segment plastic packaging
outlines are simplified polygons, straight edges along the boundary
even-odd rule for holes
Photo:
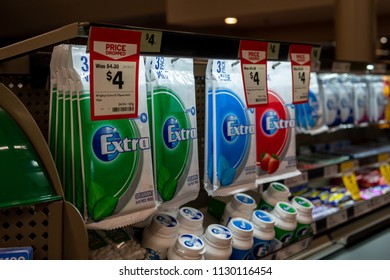
[[[207,154],[205,162],[208,174],[207,178],[211,182],[204,185],[209,194],[215,196],[224,196],[243,191],[256,188],[255,179],[255,140],[254,109],[247,109],[243,86],[241,70],[239,61],[229,60],[214,60],[209,62],[211,68],[212,86],[212,101],[206,104],[208,107],[212,106],[211,110],[206,107],[207,118],[205,150],[213,155]],[[208,101],[210,101],[209,86],[206,85]]]
[[[143,234],[142,245],[147,251],[146,259],[155,260],[161,260],[166,259],[167,255],[168,249],[174,245],[178,236],[179,222],[175,218],[170,215],[163,213],[155,214],[151,222],[144,230]]]
[[[275,221],[275,239],[279,241],[281,245],[285,244],[291,241],[293,237],[295,230],[297,226],[296,215],[297,217],[297,211],[290,203],[286,202],[278,202],[275,206],[271,213]]]
[[[203,240],[195,235],[189,234],[181,234],[177,239],[174,246],[168,249],[167,258],[169,260],[203,260],[205,251],[206,251]]]
[[[270,248],[271,241],[273,240],[275,235],[274,226],[275,222],[272,216],[268,213],[264,211],[260,210],[254,210],[250,221],[254,227],[254,244],[249,255],[249,259],[254,260],[259,259],[267,254]]]
[[[154,173],[158,195],[159,209],[169,211],[174,210],[197,197],[199,190],[199,175],[197,135],[195,89],[193,67],[193,60],[188,58],[149,57],[146,61],[148,75],[150,80],[149,86],[149,112],[152,117],[153,155]]]
[[[296,218],[297,222],[297,226],[294,232],[294,237],[292,238],[299,238],[302,236],[307,235],[310,231],[312,222],[313,222],[312,212],[314,207],[312,203],[307,199],[303,197],[297,196],[291,200],[291,202],[292,206],[297,210],[297,214]]]
[[[339,93],[337,88],[333,82],[338,76],[338,74],[321,74],[319,76],[320,92],[324,105],[325,121],[326,125],[330,127],[335,127],[341,124],[340,114],[340,98]]]
[[[184,234],[186,233],[195,235],[199,237],[204,233],[203,223],[204,217],[204,215],[197,209],[190,207],[182,207],[179,211],[179,213],[177,217],[177,219],[180,225],[178,233],[180,234]]]
[[[369,121],[369,112],[370,108],[369,103],[369,90],[366,82],[362,77],[354,75],[353,77],[352,75],[352,82],[354,90],[354,117],[355,125],[366,123]]]
[[[269,211],[273,210],[277,202],[283,201],[288,202],[288,199],[291,194],[289,188],[283,184],[276,182],[272,182],[266,190],[261,194],[261,198],[258,204],[257,209],[266,211],[271,212]]]
[[[203,236],[201,237],[204,242],[206,251],[203,257],[207,260],[229,260],[232,253],[232,233],[228,228],[218,224],[210,224],[207,228]]]
[[[268,104],[256,108],[256,142],[257,178],[256,180],[257,184],[262,184],[295,176],[300,174],[296,165],[295,118],[295,106],[292,102],[292,75],[290,62],[268,62],[267,67],[268,79]]]
[[[233,196],[232,200],[228,203],[227,204],[225,208],[224,213],[221,219],[221,224],[225,226],[227,226],[231,219],[237,217],[243,218],[249,220],[253,211],[256,207],[256,203],[254,199],[250,196],[246,194],[242,193],[238,193]]]
[[[139,68],[139,117],[134,119],[126,119],[95,121],[90,120],[90,99],[89,88],[84,90],[78,97],[79,101],[79,122],[81,133],[80,139],[82,155],[82,167],[84,182],[86,207],[87,211],[87,227],[92,229],[111,229],[128,225],[145,219],[156,210],[151,154],[151,147],[149,130],[146,95],[146,88],[144,64],[140,58]]]
[[[241,218],[234,218],[229,221],[228,228],[232,234],[233,244],[232,242],[233,250],[230,259],[235,260],[242,260],[247,259],[251,249],[253,246],[253,227],[252,223],[245,219]]]

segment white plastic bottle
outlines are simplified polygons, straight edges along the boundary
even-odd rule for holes
[[[201,237],[204,242],[206,251],[203,257],[207,260],[229,260],[232,253],[232,233],[228,228],[218,224],[210,224],[207,228],[203,236]]]
[[[255,210],[252,216],[250,221],[254,227],[254,234],[253,241],[254,239],[254,244],[249,255],[249,259],[255,260],[260,258],[266,255],[270,248],[271,241],[273,240],[275,235],[274,226],[275,222],[272,216],[267,212],[260,210]]]
[[[309,233],[313,219],[312,214],[313,208],[313,204],[307,199],[303,197],[297,196],[293,198],[291,202],[293,207],[296,208],[297,212],[297,216],[296,218],[297,222],[297,226],[294,232],[294,234],[293,239],[298,238],[305,235]]]
[[[177,218],[177,219],[179,223],[180,224],[178,233],[181,234],[189,233],[197,236],[200,237],[204,232],[203,224],[204,216],[200,210],[190,207],[182,207],[179,211]]]
[[[293,237],[294,232],[297,226],[296,215],[297,217],[297,211],[290,203],[286,202],[278,202],[275,206],[271,213],[275,221],[275,239],[279,241],[279,246],[289,242]],[[273,249],[278,249],[277,247]]]
[[[233,249],[230,259],[233,260],[242,260],[247,259],[251,249],[253,246],[253,225],[248,220],[241,218],[233,218],[229,221],[228,227],[232,234],[233,241],[232,245]]]
[[[231,218],[240,217],[249,220],[251,215],[253,211],[256,207],[256,203],[254,199],[250,196],[246,194],[242,193],[239,193],[234,195],[232,200],[228,203],[227,204],[225,208],[224,213],[221,219],[221,224],[225,226],[227,226]]]
[[[269,186],[262,194],[257,209],[262,210],[269,212],[273,209],[277,202],[282,201],[288,202],[288,199],[291,194],[289,188],[283,184],[276,182],[272,182]]]
[[[153,218],[148,226],[144,230],[143,234],[142,245],[147,251],[147,259],[156,260],[162,259],[166,259],[168,249],[174,245],[178,235],[179,223],[174,217],[165,213],[157,213]]]
[[[203,240],[197,236],[192,234],[181,234],[177,239],[174,245],[168,250],[167,257],[168,260],[203,260],[205,251],[206,251]]]

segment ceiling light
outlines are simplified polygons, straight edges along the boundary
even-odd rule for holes
[[[382,44],[386,44],[388,41],[387,37],[382,37],[381,36],[380,41]]]
[[[225,23],[228,24],[233,25],[231,24],[236,24],[237,22],[237,18],[233,17],[226,17],[224,20]]]
[[[370,64],[369,63],[366,67],[366,69],[370,71],[374,70],[374,65]]]

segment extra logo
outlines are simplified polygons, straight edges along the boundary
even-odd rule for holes
[[[237,139],[237,137],[255,133],[255,129],[254,125],[245,125],[241,124],[237,116],[231,114],[227,116],[226,116],[223,122],[223,134],[226,140],[230,142],[231,142]]]
[[[190,129],[181,128],[176,118],[170,117],[165,121],[163,129],[163,136],[165,145],[170,149],[174,149],[180,142],[180,141],[184,141],[197,138],[197,132],[196,128],[188,128]]]
[[[256,135],[257,139],[257,165],[269,174],[274,173],[279,167],[280,163],[287,153],[293,134],[292,130],[295,126],[295,117],[289,113],[289,105],[293,109],[293,104],[284,104],[283,100],[275,93],[269,89],[268,93],[269,99],[269,105],[256,108],[256,124],[259,132]]]
[[[93,150],[96,157],[103,161],[108,162],[114,160],[119,154],[129,152],[134,152],[140,150],[145,150],[150,149],[150,142],[148,137],[138,138],[130,138],[126,137],[122,138],[117,128],[110,126],[103,126],[98,129],[95,133],[93,137]]]

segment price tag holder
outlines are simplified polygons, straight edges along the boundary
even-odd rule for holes
[[[289,187],[292,187],[304,185],[308,183],[308,172],[302,172],[300,175],[285,179],[284,182],[285,185]]]
[[[324,167],[324,178],[331,178],[337,176],[338,172],[338,165],[330,165],[332,166],[328,166]]]
[[[267,82],[267,51],[268,43],[266,42],[253,41],[245,40],[240,40],[240,58],[242,74],[243,75],[244,89],[248,108],[253,108],[268,103]]]
[[[345,209],[341,209],[343,210],[340,210],[334,214],[331,215],[326,218],[327,228],[328,229],[330,229],[340,224],[345,223],[348,219],[347,211]]]
[[[386,74],[387,69],[387,65],[382,63],[378,63],[374,64],[374,66],[373,73],[376,74]]]
[[[369,212],[372,210],[372,204],[371,200],[367,200],[359,202],[354,205],[354,216],[357,217]]]
[[[347,62],[333,62],[332,65],[332,70],[330,70],[334,73],[350,73],[351,63]]]
[[[342,174],[342,178],[344,185],[351,194],[352,198],[355,200],[359,200],[360,198],[360,192],[359,188],[354,171],[357,164],[357,162],[355,161],[348,161],[340,164],[340,169]]]
[[[267,53],[267,59],[270,60],[277,60],[279,59],[280,43],[269,42],[268,44]]]
[[[149,31],[145,30],[143,31],[142,32],[141,43],[141,47],[140,48],[142,53],[152,52],[159,53],[161,49],[162,33],[163,32],[155,31]]]
[[[89,43],[91,66],[90,86],[91,90],[91,120],[108,120],[115,119],[134,118],[138,116],[138,79],[141,32],[129,30],[105,28],[92,26],[90,30]]]
[[[308,101],[308,97],[310,81],[311,63],[311,55],[312,47],[307,45],[290,45],[290,56],[292,71],[293,98],[293,104],[304,103]]]

